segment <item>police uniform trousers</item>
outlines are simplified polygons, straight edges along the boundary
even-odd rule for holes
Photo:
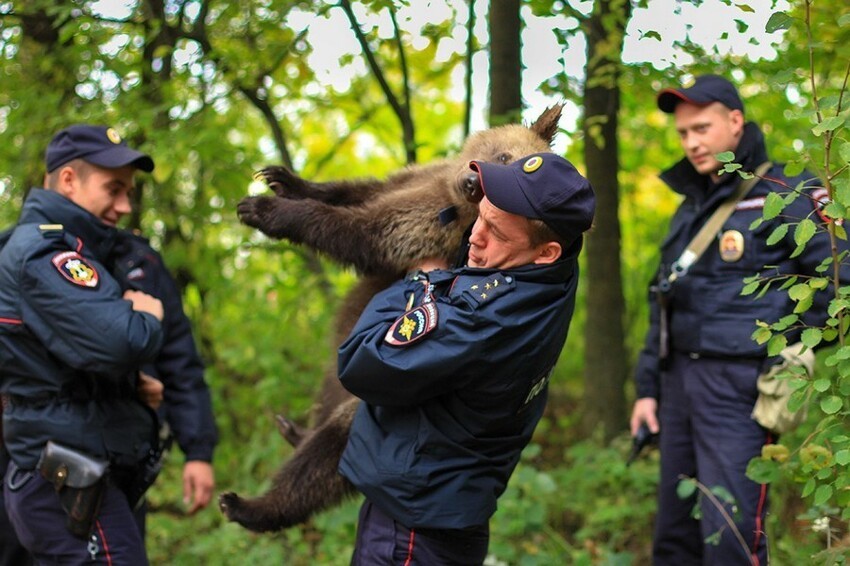
[[[351,562],[353,566],[480,566],[486,558],[489,541],[489,524],[465,529],[431,529],[407,528],[384,513],[366,499],[360,510],[355,547]]]
[[[0,491],[0,566],[28,566],[33,563],[29,554],[21,544],[5,510],[5,499],[2,488]],[[5,472],[8,466],[10,460],[8,452],[2,444],[0,444],[0,481],[5,480]]]
[[[757,379],[764,362],[758,358],[741,360],[710,358],[673,352],[668,370],[662,374],[659,410],[661,473],[653,552],[655,566],[683,566],[694,565],[729,566],[755,564],[767,566],[767,542],[763,523],[767,512],[767,485],[758,484],[747,478],[745,473],[749,460],[760,455],[763,445],[773,442],[771,434],[749,417],[757,397]],[[723,488],[735,499],[733,504],[721,502],[725,511],[734,521],[741,538],[737,537],[718,507],[705,496],[701,498],[699,521],[693,517],[698,491],[686,500],[678,497],[677,486],[682,476],[696,479],[708,489]]]
[[[8,467],[3,485],[6,511],[21,543],[31,554],[35,564],[104,564],[128,566],[148,565],[144,543],[137,523],[123,492],[111,482],[108,483],[88,540],[75,537],[66,527],[66,516],[53,485],[34,470],[21,470],[12,462]]]

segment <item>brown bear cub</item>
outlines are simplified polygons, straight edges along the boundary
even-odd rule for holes
[[[505,125],[475,133],[467,139],[457,157],[427,164],[410,166],[382,180],[371,179],[317,183],[304,180],[283,167],[271,166],[259,172],[276,196],[244,197],[237,209],[240,220],[271,237],[306,245],[354,268],[363,276],[343,303],[337,319],[336,345],[344,340],[372,296],[399,278],[420,260],[440,257],[453,264],[461,252],[464,236],[477,217],[477,204],[483,196],[476,176],[467,165],[473,160],[507,164],[529,154],[549,151],[558,127],[562,104],[545,110],[531,126]],[[297,448],[277,474],[267,494],[246,500],[231,492],[221,495],[219,502],[224,515],[246,528],[257,532],[278,530],[302,523],[320,511],[338,504],[356,491],[337,471],[358,401],[340,386],[335,370],[326,375],[313,417],[315,428],[306,432],[284,417],[277,417],[281,434]]]

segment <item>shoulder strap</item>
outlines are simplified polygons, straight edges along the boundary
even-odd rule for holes
[[[772,166],[772,162],[764,162],[756,169],[752,177],[743,181],[732,195],[719,206],[694,237],[671,267],[670,282],[686,274],[688,270],[701,256],[724,223],[731,214],[737,204]]]

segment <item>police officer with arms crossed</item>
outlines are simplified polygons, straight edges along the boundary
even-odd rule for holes
[[[364,401],[359,405],[339,469],[366,497],[359,519],[353,565],[407,564],[412,565],[481,564],[487,555],[490,516],[543,412],[547,396],[547,382],[564,344],[574,307],[582,233],[591,226],[595,201],[590,185],[569,162],[552,153],[532,155],[508,165],[471,162],[484,193],[470,237],[467,266],[447,271],[437,260],[424,261],[415,272],[375,296],[338,352],[341,384]]]
[[[752,340],[756,320],[774,322],[793,311],[795,305],[783,290],[772,290],[759,299],[741,295],[743,279],[774,265],[781,274],[817,275],[815,269],[831,252],[827,233],[817,233],[800,256],[794,257],[793,230],[774,246],[765,242],[783,218],[775,219],[750,230],[751,223],[761,216],[765,196],[773,191],[785,193],[802,181],[817,182],[810,173],[788,179],[779,165],[771,165],[736,205],[701,256],[687,270],[676,270],[688,261],[683,253],[703,225],[743,182],[738,174],[718,174],[723,167],[715,155],[731,150],[745,171],[753,172],[768,160],[762,131],[753,123],[744,121],[744,106],[734,85],[718,75],[703,75],[691,87],[663,89],[656,100],[660,110],[673,115],[686,157],[660,175],[662,180],[685,198],[672,219],[668,235],[661,246],[660,285],[652,285],[650,304],[650,328],[636,368],[637,398],[631,417],[632,435],[646,422],[651,432],[660,432],[661,473],[653,550],[655,566],[767,564],[767,541],[763,530],[767,507],[767,488],[746,478],[746,464],[777,436],[750,417],[758,396],[757,378],[778,360],[767,358],[766,347]],[[747,548],[741,543],[715,506],[703,498],[700,521],[692,517],[696,496],[680,500],[676,491],[681,476],[693,478],[709,488],[722,486],[735,498],[736,514],[727,508]],[[817,194],[807,191],[784,210],[784,218],[818,218]],[[821,327],[826,319],[827,293],[820,293],[803,322]],[[799,341],[799,329],[786,334],[789,344]],[[720,533],[719,544],[706,544],[706,538]]]
[[[126,230],[118,230],[107,268],[124,289],[136,289],[158,298],[163,302],[164,316],[162,323],[164,335],[163,345],[154,363],[144,365],[139,392],[140,396],[153,406],[159,405],[158,413],[163,422],[167,422],[185,457],[183,476],[184,500],[189,506],[188,513],[192,514],[208,506],[214,487],[214,475],[211,463],[217,437],[208,387],[204,379],[204,368],[191,332],[191,324],[184,312],[178,288],[159,255],[143,237]],[[18,539],[5,511],[5,507],[0,503],[0,564],[27,564],[30,558]],[[64,136],[73,136],[75,132],[105,131],[105,129],[86,125],[74,125],[57,135],[57,140]],[[0,479],[7,466],[9,455],[0,441]],[[145,506],[143,501],[136,513],[136,519],[144,538]],[[5,245],[14,230],[8,230],[0,235],[0,249]],[[129,207],[122,204],[118,209],[122,215],[129,212]]]
[[[125,492],[137,489],[143,465],[157,441],[157,418],[152,408],[139,399],[156,402],[160,392],[154,379],[139,380],[140,365],[156,360],[162,343],[163,304],[157,299],[138,290],[123,290],[105,267],[116,237],[116,221],[129,210],[128,196],[136,169],[153,170],[151,157],[129,148],[112,128],[86,126],[60,131],[47,148],[46,190],[31,190],[17,226],[0,253],[0,387],[6,402],[3,417],[4,444],[11,457],[4,483],[5,506],[18,537],[37,562],[145,564],[147,560],[142,537]]]

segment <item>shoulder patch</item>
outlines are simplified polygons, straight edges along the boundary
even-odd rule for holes
[[[88,261],[76,252],[70,251],[67,251],[56,254],[51,261],[59,273],[68,281],[78,286],[94,289],[98,286],[99,278],[97,271]]]
[[[428,302],[417,307],[405,313],[393,323],[385,336],[384,340],[389,344],[396,346],[406,346],[417,341],[432,331],[437,326],[438,316],[438,311],[435,302]]]
[[[490,302],[514,289],[515,283],[513,276],[497,273],[472,283],[468,287],[462,291],[462,294],[467,296],[479,305]]]

